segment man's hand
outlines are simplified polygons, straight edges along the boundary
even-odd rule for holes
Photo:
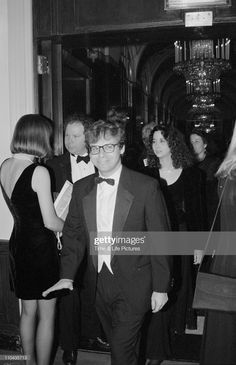
[[[59,290],[66,289],[73,290],[73,281],[69,279],[61,279],[55,284],[51,287],[42,293],[42,296],[45,297],[50,293],[54,291]]]
[[[152,312],[155,313],[162,309],[162,307],[166,304],[168,300],[168,296],[167,293],[163,293],[155,292],[155,290],[152,294],[151,299],[151,304]]]

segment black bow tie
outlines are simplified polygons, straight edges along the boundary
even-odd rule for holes
[[[83,161],[87,164],[90,160],[89,155],[83,156],[78,155],[76,159],[77,164],[78,163],[82,161]]]
[[[108,183],[109,185],[113,185],[115,184],[115,180],[111,178],[106,178],[108,179],[100,177],[95,177],[95,183],[98,184],[104,182]]]

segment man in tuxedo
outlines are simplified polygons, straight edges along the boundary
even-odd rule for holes
[[[86,268],[86,262],[84,261],[82,266],[77,274],[75,278],[75,290],[68,295],[61,297],[59,304],[59,323],[60,325],[59,338],[61,346],[64,351],[63,356],[63,360],[65,364],[76,364],[77,352],[79,344],[79,340],[90,349],[104,350],[109,347],[105,342],[101,341],[101,326],[94,307],[93,306],[93,298],[91,298],[91,292],[88,283],[83,283],[84,290],[80,290],[80,299],[77,287],[81,284],[81,277],[83,272]],[[52,173],[52,183],[54,192],[59,193],[65,182],[67,180],[73,183],[89,175],[94,174],[95,170],[93,163],[90,160],[85,142],[85,132],[91,124],[91,119],[84,115],[74,114],[68,116],[65,122],[65,131],[64,140],[66,151],[63,155],[57,156],[46,162]],[[80,340],[83,336],[83,341]]]
[[[64,137],[64,141],[66,152],[60,156],[56,156],[51,159],[47,161],[47,165],[52,168],[53,172],[52,180],[53,188],[53,192],[59,192],[63,186],[66,180],[67,180],[73,183],[78,180],[95,172],[95,169],[93,164],[90,160],[85,142],[85,132],[91,124],[91,118],[84,115],[75,113],[75,114],[70,115],[66,118],[64,127],[65,131]]]
[[[88,253],[94,242],[90,237],[91,232],[109,232],[113,235],[131,232],[132,236],[141,231],[164,231],[169,229],[168,219],[163,198],[156,180],[150,177],[128,169],[121,164],[121,156],[124,152],[124,129],[116,122],[97,121],[89,128],[86,135],[91,160],[98,169],[98,173],[87,177],[75,183],[68,215],[63,229],[64,243],[61,259],[61,280],[42,294],[46,296],[51,291],[66,288],[72,289],[74,277],[81,262],[86,248]],[[94,295],[97,311],[111,347],[111,353],[112,365],[137,365],[138,359],[138,343],[141,326],[146,312],[151,308],[153,312],[159,311],[166,303],[168,299],[167,293],[170,280],[170,268],[168,256],[136,255],[116,255],[113,251],[107,254],[88,255],[88,275]]]

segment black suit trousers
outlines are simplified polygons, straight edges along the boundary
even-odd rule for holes
[[[80,304],[78,288],[74,288],[72,292],[67,295],[63,296],[59,299],[59,341],[61,346],[63,350],[69,351],[78,349],[79,345],[80,331]]]
[[[74,290],[67,295],[60,298],[59,303],[59,341],[63,350],[75,350],[79,348],[80,339],[86,340],[89,339],[95,339],[99,337],[103,338],[101,324],[95,309],[94,300],[94,293],[90,286],[89,282],[84,275],[87,263],[84,259],[75,277],[74,284]]]
[[[95,309],[94,302],[94,298],[92,297],[90,288],[86,287],[81,290],[75,287],[73,291],[59,299],[59,341],[61,346],[63,350],[69,350],[67,351],[75,350],[79,348],[80,339],[95,339],[98,337],[103,338],[101,324]]]
[[[111,347],[111,365],[137,365],[138,363],[139,344],[140,336],[140,331],[143,321],[145,313],[134,313],[125,299],[119,286],[116,277],[110,272],[104,263],[102,269],[98,275],[96,305],[97,311],[104,329],[106,335]]]

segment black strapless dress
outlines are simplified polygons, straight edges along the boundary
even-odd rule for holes
[[[14,226],[9,243],[10,273],[10,280],[11,288],[15,293],[17,297],[25,300],[36,299],[46,299],[42,296],[42,292],[54,284],[59,280],[59,259],[55,234],[44,226],[38,199],[37,194],[32,189],[31,184],[32,176],[37,164],[33,164],[26,167],[17,181],[13,190],[11,198],[9,199],[3,189],[4,197],[14,218]],[[53,294],[47,299],[52,298]]]

